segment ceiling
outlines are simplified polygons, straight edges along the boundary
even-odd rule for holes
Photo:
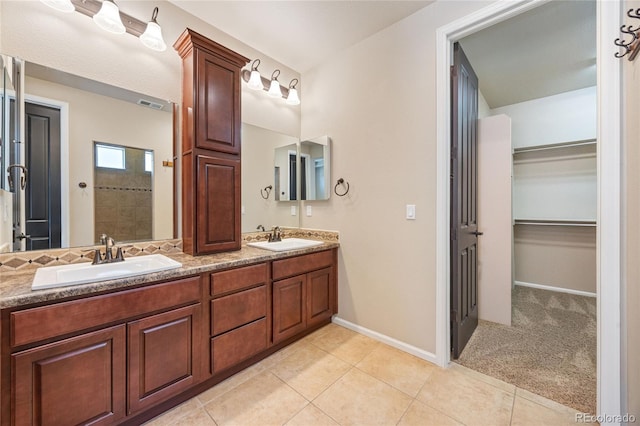
[[[555,0],[464,38],[460,41],[466,54],[479,77],[480,89],[490,108],[494,108],[596,85],[596,0]],[[174,4],[298,72],[304,73],[339,52],[429,5],[433,1],[322,1],[291,0],[287,1],[215,1],[169,0]]]
[[[407,1],[309,1],[300,0],[278,1],[213,1],[169,0],[173,4],[300,73],[307,71],[336,53],[349,47],[419,10],[432,2],[415,0]]]
[[[490,107],[494,108],[596,85],[596,0],[551,1],[513,18],[490,27],[460,40],[463,49],[479,79],[480,90]]]

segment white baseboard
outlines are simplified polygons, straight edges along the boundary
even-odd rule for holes
[[[515,285],[540,289],[558,292],[578,295],[583,296],[592,297],[596,297],[596,293],[594,293],[583,291],[563,288],[545,285],[518,281],[515,281]]]
[[[432,353],[413,346],[377,332],[345,320],[334,315],[332,322],[336,324],[381,342],[434,364],[438,366],[436,355]]]

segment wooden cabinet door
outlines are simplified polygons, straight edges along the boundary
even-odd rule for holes
[[[197,48],[196,53],[197,72],[196,77],[197,112],[196,119],[196,147],[209,150],[234,154],[240,154],[240,130],[241,126],[240,109],[240,68],[236,65]]]
[[[295,277],[273,282],[273,342],[276,343],[305,330],[307,323],[306,283],[307,279],[307,275],[300,275]]]
[[[125,392],[126,370],[125,326],[121,325],[20,352],[12,355],[12,414],[12,425],[66,425],[89,424],[95,425],[114,424],[125,416]]]
[[[335,288],[333,284],[333,268],[329,267],[324,269],[312,272],[307,275],[307,325],[308,327],[330,318],[333,314],[334,309],[333,304]]]
[[[240,160],[235,160],[199,155],[197,159],[197,208],[196,225],[197,254],[201,254],[240,249],[241,244],[240,223]]]
[[[201,363],[201,305],[197,304],[155,315],[128,324],[128,415],[179,393],[197,382]]]

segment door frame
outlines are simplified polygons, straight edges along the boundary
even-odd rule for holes
[[[624,370],[621,360],[621,327],[624,323],[621,307],[621,288],[622,234],[621,230],[622,198],[620,194],[622,183],[620,168],[622,140],[621,123],[622,103],[621,60],[614,57],[613,40],[618,33],[621,22],[622,2],[599,2],[597,4],[597,46],[598,142],[597,293],[597,414],[615,415],[621,413],[623,396],[622,381]],[[450,326],[449,315],[450,291],[449,284],[450,244],[449,239],[450,183],[450,68],[453,43],[468,35],[546,3],[546,0],[515,0],[511,1],[499,1],[438,29],[436,34],[437,140],[436,253],[436,361],[442,367],[448,367],[450,360]]]
[[[60,110],[60,164],[61,168],[60,173],[61,199],[61,247],[70,247],[70,201],[69,194],[70,190],[69,181],[69,104],[65,102],[25,93],[24,97],[25,103],[31,103]]]

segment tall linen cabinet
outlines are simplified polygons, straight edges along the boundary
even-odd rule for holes
[[[240,209],[241,205],[240,151],[241,145],[241,69],[249,59],[187,28],[173,45],[182,59],[183,69],[182,82],[183,86],[182,113],[182,224],[183,252],[193,255],[205,254],[240,249],[241,239]]]

